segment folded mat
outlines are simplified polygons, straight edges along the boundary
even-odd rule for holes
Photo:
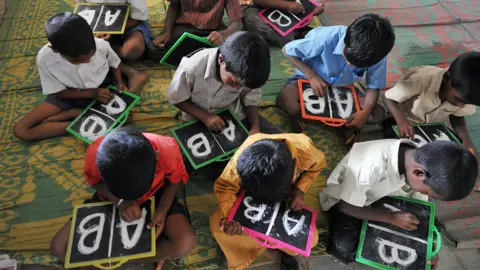
[[[76,138],[70,136],[29,143],[21,142],[13,136],[12,127],[22,117],[43,101],[35,58],[37,52],[46,42],[44,31],[44,21],[55,13],[73,10],[75,1],[29,0],[9,1],[8,9],[0,29],[0,250],[6,250],[16,259],[23,263],[53,264],[55,260],[48,251],[51,238],[71,215],[73,206],[81,203],[93,193],[84,182],[82,173],[84,156],[86,145]],[[216,209],[217,201],[213,193],[213,180],[192,177],[186,189],[186,199],[193,225],[198,235],[198,246],[186,259],[186,267],[190,269],[208,268],[213,269],[224,267],[220,250],[209,230],[208,217]],[[134,65],[150,74],[150,79],[141,94],[141,101],[134,109],[134,126],[145,131],[168,135],[171,128],[178,124],[174,117],[178,111],[165,100],[165,91],[172,77],[174,70],[147,62],[141,62]],[[306,199],[309,205],[319,210],[318,193],[325,185],[327,176],[342,157],[346,150],[336,132],[321,125],[307,128],[307,132],[319,148],[325,152],[328,166],[307,194]],[[261,114],[287,131],[288,127],[286,119],[277,109],[267,106],[272,105],[277,94],[287,78],[294,70],[278,49],[272,49],[272,71],[269,82],[265,85]],[[165,11],[164,0],[147,0],[154,34],[158,34],[162,30]],[[323,215],[319,215],[318,224],[324,227],[326,221]],[[312,254],[322,254],[323,250],[320,246]]]

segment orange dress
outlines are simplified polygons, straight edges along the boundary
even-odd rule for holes
[[[317,179],[321,171],[326,165],[324,153],[316,148],[310,138],[303,134],[276,134],[272,135],[262,134],[255,134],[247,139],[237,151],[228,164],[222,174],[215,183],[214,188],[215,193],[219,201],[219,209],[213,213],[210,219],[210,226],[212,233],[226,257],[229,269],[245,269],[267,249],[257,243],[253,238],[248,235],[229,236],[222,232],[219,227],[219,221],[223,218],[228,216],[237,198],[237,194],[240,190],[240,177],[236,170],[237,160],[243,150],[253,143],[262,139],[270,139],[284,141],[289,149],[296,163],[296,170],[294,176],[293,183],[301,190],[305,193],[313,182]],[[313,240],[312,247],[316,246],[318,239],[318,232],[315,228],[315,233]],[[295,254],[286,250],[281,250],[294,256]]]

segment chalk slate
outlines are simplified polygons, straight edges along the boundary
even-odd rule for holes
[[[420,146],[424,145],[424,144],[438,140],[452,141],[461,144],[460,140],[459,140],[457,135],[449,129],[448,129],[444,123],[430,123],[428,124],[423,124],[413,125],[414,129],[414,136],[413,141],[417,143]],[[400,138],[398,131],[396,126],[392,126],[397,136]]]
[[[327,124],[332,123],[337,123],[340,125],[345,123],[344,119],[350,116],[360,110],[358,99],[355,90],[352,86],[346,87],[328,86],[327,94],[323,97],[316,96],[310,86],[309,81],[305,80],[299,80],[298,85],[302,115],[302,117],[306,119],[323,121]]]
[[[139,230],[140,234],[137,241],[133,240],[137,226],[142,226],[137,224],[123,225],[128,233],[128,237],[122,239],[122,223],[117,206],[109,202],[88,204],[77,206],[74,211],[66,261],[65,266],[70,268],[82,266],[103,264],[109,262],[125,261],[130,259],[147,257],[155,255],[155,236],[154,231],[150,230],[146,227],[152,218],[154,200],[149,200],[140,206],[142,210],[146,212],[143,225]],[[97,228],[102,224],[100,215],[104,217],[103,227],[90,233],[81,230],[87,230]],[[100,244],[95,248],[95,244],[98,238],[96,233],[101,231]],[[91,250],[86,250],[81,246],[82,244]],[[82,235],[87,235],[83,239],[82,241]],[[97,215],[90,219],[91,215]],[[125,241],[132,241],[132,243],[124,242]],[[85,219],[86,223],[82,224]]]
[[[302,14],[295,14],[288,11],[275,9],[265,9],[259,12],[259,16],[269,24],[273,28],[283,36],[287,35],[297,28],[305,27],[302,25],[308,23],[313,16],[313,12],[318,5],[318,3],[308,0],[297,0],[297,2],[300,2],[303,6],[306,11]]]
[[[131,108],[139,101],[139,97],[127,91],[122,91],[121,93],[112,86],[107,87],[115,96],[107,104],[103,104],[97,100],[93,101],[66,129],[75,136],[90,144],[92,142],[98,138],[107,134],[116,127],[121,126],[126,119]]]
[[[416,216],[420,223],[415,231],[408,231],[400,228],[388,223],[368,221],[364,221],[362,229],[360,241],[357,253],[357,261],[382,269],[395,269],[410,270],[429,269],[429,264],[427,267],[427,261],[432,257],[433,235],[434,227],[435,205],[432,203],[398,197],[385,197],[371,205],[372,208],[381,209],[385,209],[391,211],[393,207],[403,212],[409,212]]]
[[[216,161],[233,154],[236,150],[245,140],[248,136],[248,132],[241,122],[228,110],[226,110],[216,114],[224,120],[227,127],[221,132],[215,132],[211,131],[200,121],[194,121],[178,127],[171,131],[179,144],[184,154],[190,162],[193,168],[197,169]]]
[[[123,34],[129,17],[130,9],[130,5],[126,4],[106,4],[84,3],[79,3],[73,12],[79,15],[86,19],[95,34],[96,33]]]
[[[232,211],[229,216],[229,220],[233,220],[239,222],[250,235],[269,242],[278,244],[280,248],[287,248],[306,256],[310,253],[313,230],[312,230],[315,225],[316,214],[311,209],[307,208],[297,212],[288,210],[286,202],[280,202],[276,204],[266,205],[259,202],[255,202],[250,196],[243,191],[239,197]],[[284,217],[286,220],[285,224],[283,221]],[[262,211],[262,206],[265,210]]]
[[[183,57],[189,57],[197,52],[207,48],[211,48],[216,47],[205,39],[207,38],[202,38],[186,32],[181,36],[169,50],[161,60],[160,63],[162,64],[169,65],[173,67],[178,67]]]

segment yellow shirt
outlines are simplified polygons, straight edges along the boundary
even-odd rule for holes
[[[222,249],[226,257],[229,269],[244,269],[267,249],[255,242],[249,235],[230,236],[225,234],[219,230],[219,220],[228,216],[237,198],[237,194],[240,190],[240,177],[236,169],[237,161],[243,150],[253,143],[262,139],[271,139],[285,142],[292,155],[296,162],[296,170],[294,176],[293,182],[301,191],[306,192],[310,186],[318,177],[321,171],[326,165],[324,153],[316,148],[310,138],[303,134],[276,134],[272,135],[262,134],[255,134],[248,138],[237,151],[225,168],[222,174],[215,183],[214,188],[215,193],[219,201],[219,209],[211,216],[210,223],[211,231]]]
[[[460,117],[474,114],[476,109],[474,105],[465,105],[463,108],[455,106],[446,101],[442,102],[439,96],[440,88],[444,75],[449,69],[443,69],[433,66],[419,66],[408,70],[401,80],[392,88],[385,92],[385,98],[398,102],[400,108],[405,115],[412,123],[417,124],[440,122],[444,121],[448,115],[452,115]]]

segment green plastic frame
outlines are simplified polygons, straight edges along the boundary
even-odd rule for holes
[[[390,196],[393,198],[407,201],[415,203],[424,205],[430,207],[429,230],[428,234],[427,255],[427,261],[436,256],[440,250],[441,246],[441,235],[437,228],[436,228],[434,224],[435,220],[435,213],[436,209],[434,203],[424,201],[411,198],[402,197],[396,196]],[[363,264],[368,265],[375,268],[387,270],[396,270],[396,268],[391,267],[380,264],[362,257],[363,246],[365,239],[368,221],[364,219],[362,226],[359,243],[356,256],[356,261]],[[435,250],[433,250],[434,234],[436,235],[436,246]],[[426,262],[425,270],[431,270],[431,265]]]
[[[215,46],[215,45],[209,42],[208,42],[206,37],[199,37],[190,33],[186,32],[182,34],[182,35],[174,44],[162,58],[160,61],[160,64],[165,65],[167,65],[174,68],[177,68],[177,66],[175,66],[166,62],[168,59],[168,58],[176,49],[183,41],[184,39],[188,37],[194,39],[195,39],[208,45],[216,47]]]
[[[122,93],[129,96],[133,98],[134,100],[124,111],[121,115],[107,130],[104,135],[108,134],[110,132],[115,128],[122,126],[124,124],[128,117],[129,112],[134,105],[140,100],[140,97],[134,94],[127,91],[123,91]],[[93,100],[76,119],[73,120],[66,129],[70,133],[81,140],[91,145],[92,141],[84,137],[76,131],[72,129],[73,125],[82,118],[85,113],[97,102],[97,100]],[[110,84],[106,89],[118,91],[116,87]]]
[[[440,125],[444,127],[447,131],[449,135],[455,139],[457,143],[462,144],[457,135],[450,130],[443,122],[438,122],[434,123],[418,124],[416,124],[412,125],[415,127],[416,126],[418,127],[436,125]],[[397,136],[398,137],[400,138],[400,136],[398,132],[397,127],[395,124],[392,128]]]
[[[124,34],[128,20],[130,16],[131,7],[130,4],[123,4],[127,7],[128,5],[125,19],[123,23],[122,30],[120,31],[96,31],[92,33],[96,34],[98,33],[107,34]],[[74,9],[73,13],[77,14],[77,10],[79,6],[117,6],[121,5],[123,6],[120,2],[119,4],[109,3],[77,3]]]
[[[189,122],[176,127],[171,131],[174,137],[178,143],[181,149],[185,156],[189,161],[192,167],[196,170],[210,164],[214,162],[219,162],[228,161],[237,150],[239,148],[236,148],[221,155],[215,158],[206,161],[200,164],[196,164],[191,157],[185,146],[178,137],[176,133],[177,130],[196,123],[200,121],[198,120]],[[228,109],[216,112],[217,114],[221,113],[225,111],[229,111],[230,113],[236,121],[239,126],[248,134],[248,130],[241,121],[239,121],[235,114]]]

